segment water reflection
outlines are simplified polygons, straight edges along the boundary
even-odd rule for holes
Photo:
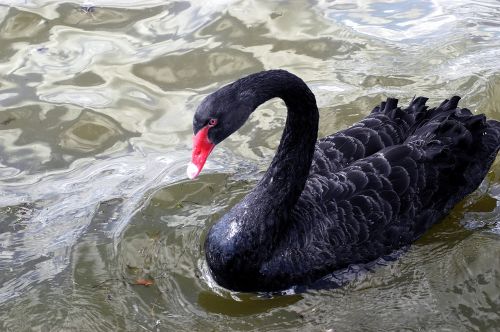
[[[217,295],[212,292],[204,291],[199,294],[198,303],[204,309],[209,312],[227,315],[230,316],[245,316],[268,312],[272,309],[289,306],[299,301],[303,298],[299,295],[289,296],[278,296],[274,298],[263,297],[259,297],[255,295],[243,295],[242,298],[236,300],[230,297],[228,298]]]
[[[44,35],[47,36],[49,31],[49,27],[46,20],[42,17],[33,13],[29,13],[13,9],[9,11],[9,15],[3,19],[3,21],[0,27],[0,38],[12,42],[16,41],[29,40],[31,41],[35,38],[43,38]]]
[[[209,51],[197,50],[180,55],[172,55],[156,59],[147,63],[135,65],[133,71],[139,77],[151,82],[165,90],[175,89],[198,88],[209,84],[226,80],[234,75],[240,76],[257,71],[264,70],[262,64],[253,57],[251,53],[228,49],[215,49]]]
[[[80,116],[75,120],[65,124],[60,135],[60,145],[62,149],[85,154],[97,154],[106,150],[115,144],[119,140],[127,140],[134,136],[138,136],[140,134],[129,132],[122,128],[114,119],[101,114],[92,112],[88,110],[83,110]]]
[[[416,2],[408,0],[406,1],[383,2],[375,1],[368,1],[358,2],[354,5],[346,3],[336,3],[326,8],[326,17],[337,22],[341,22],[347,26],[354,29],[359,32],[370,35],[376,38],[384,38],[392,41],[417,40],[424,41],[424,38],[434,38],[439,30],[440,37],[451,32],[451,28],[456,20],[455,16],[451,14],[446,14],[442,4],[437,1],[429,0]],[[366,12],[371,12],[370,16],[365,15]]]
[[[384,331],[404,328],[415,330],[493,330],[500,323],[498,295],[500,267],[498,263],[500,175],[498,162],[479,191],[465,200],[451,215],[394,261],[364,272],[352,266],[349,282],[342,288],[307,291],[298,295],[271,297],[230,293],[214,286],[203,260],[203,243],[208,227],[252,188],[273,156],[285,118],[284,104],[276,100],[263,105],[239,132],[217,147],[198,181],[186,181],[185,165],[190,155],[193,110],[203,97],[218,87],[250,72],[278,67],[290,70],[304,78],[315,92],[321,113],[320,132],[321,137],[356,122],[387,96],[398,96],[404,104],[416,94],[428,94],[432,105],[453,94],[464,95],[461,105],[500,119],[499,6],[496,1],[353,1],[279,2],[218,0],[207,3],[188,1],[94,1],[92,10],[82,10],[82,3],[51,1],[0,1],[0,248],[0,330],[253,330]],[[140,278],[152,281],[151,286],[137,285]]]
[[[124,31],[130,26],[132,22],[140,21],[145,18],[158,12],[163,10],[162,6],[148,8],[145,10],[120,8],[98,7],[94,4],[90,2],[88,6],[78,5],[74,3],[62,3],[56,10],[60,17],[61,24],[65,26],[72,26],[87,30],[94,30],[104,26],[108,30],[115,30]]]

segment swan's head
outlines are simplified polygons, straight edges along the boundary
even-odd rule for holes
[[[250,114],[255,108],[251,93],[247,90],[242,88],[240,81],[236,82],[226,86],[206,97],[200,104],[195,113],[193,120],[193,129],[194,133],[193,142],[192,159],[187,168],[187,174],[190,179],[195,178],[201,171],[209,155],[215,146],[221,142],[242,126],[248,118]]]

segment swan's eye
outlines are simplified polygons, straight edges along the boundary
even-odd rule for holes
[[[216,125],[217,123],[217,119],[212,118],[212,119],[209,120],[208,125],[210,127],[212,127]]]

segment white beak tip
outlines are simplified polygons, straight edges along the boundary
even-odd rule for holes
[[[199,170],[197,166],[191,162],[188,165],[187,170],[187,174],[188,178],[192,180],[192,179],[196,178],[199,173]]]

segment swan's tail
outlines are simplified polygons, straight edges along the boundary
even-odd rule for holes
[[[479,156],[483,158],[492,154],[496,155],[500,146],[500,122],[493,120],[487,120],[484,114],[474,115],[468,108],[458,108],[458,103],[461,97],[455,96],[450,99],[446,99],[437,107],[418,114],[418,119],[414,126],[412,135],[408,137],[407,141],[412,141],[424,139],[426,141],[439,141],[443,147],[453,152],[468,151],[472,153],[468,157],[475,158]]]
[[[420,119],[412,135],[406,140],[406,144],[421,146],[424,157],[429,161],[429,165],[433,165],[434,171],[446,173],[446,184],[442,184],[438,188],[446,188],[447,192],[442,192],[440,196],[449,198],[449,207],[453,206],[457,201],[477,188],[486,175],[496,157],[500,147],[500,123],[494,120],[486,120],[485,114],[473,115],[470,110],[457,108],[459,97],[454,97],[449,100],[445,100],[439,107],[428,110],[426,115]]]

